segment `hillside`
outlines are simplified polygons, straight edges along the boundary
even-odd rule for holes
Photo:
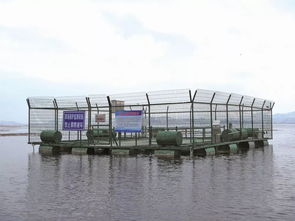
[[[19,126],[24,125],[24,124],[12,121],[1,121],[0,119],[0,125],[11,126]]]
[[[292,112],[281,114],[274,114],[273,117],[273,122],[277,124],[295,124],[295,111],[293,112]]]

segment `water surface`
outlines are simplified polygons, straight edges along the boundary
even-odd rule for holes
[[[0,220],[109,220],[113,221],[118,220],[126,221],[133,220],[145,221],[156,220],[162,221],[199,220],[294,220],[295,216],[295,125],[276,125],[274,133],[275,138],[269,147],[251,150],[242,154],[196,158],[183,157],[178,160],[163,160],[152,156],[122,157],[98,156],[79,156],[67,154],[58,156],[42,156],[30,146],[26,144],[26,137],[0,137]]]

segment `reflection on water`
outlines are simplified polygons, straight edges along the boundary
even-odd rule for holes
[[[0,157],[1,188],[0,193],[0,220],[168,220],[292,220],[295,216],[294,206],[295,194],[295,173],[294,169],[295,151],[292,137],[295,132],[295,125],[287,127],[282,125],[275,133],[275,139],[272,145],[263,149],[254,149],[242,154],[218,156],[192,159],[185,157],[178,160],[164,160],[149,156],[124,157],[64,155],[56,156],[42,156],[37,153],[32,153],[32,149],[23,144],[24,138],[11,138],[1,139],[1,149],[5,154]]]

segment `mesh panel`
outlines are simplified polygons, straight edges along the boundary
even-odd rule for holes
[[[31,109],[30,112],[30,142],[40,142],[40,133],[44,130],[54,130],[55,128],[55,112],[54,110],[40,109]]]
[[[54,98],[52,97],[36,97],[32,98],[28,98],[28,99],[30,103],[31,108],[54,108]]]
[[[174,90],[160,91],[156,91],[148,92],[149,99],[151,104],[171,103],[177,103],[190,102],[189,89],[182,89],[180,90]]]
[[[86,109],[88,106],[87,107],[86,97],[84,96],[81,96],[77,97],[60,97],[56,98],[57,106],[60,109],[77,109],[75,110],[84,109],[82,108]]]

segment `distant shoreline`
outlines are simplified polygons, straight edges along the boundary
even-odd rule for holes
[[[7,133],[3,134],[0,134],[0,137],[9,136],[28,136],[28,133]]]

